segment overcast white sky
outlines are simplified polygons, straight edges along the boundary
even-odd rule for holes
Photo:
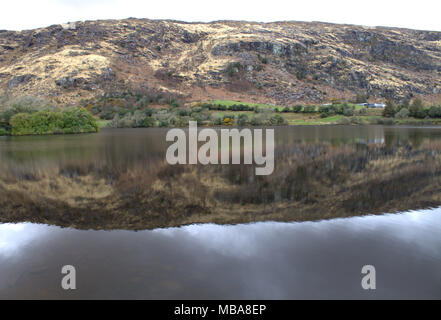
[[[441,31],[441,0],[400,0],[368,0],[362,1],[356,0],[290,0],[286,1],[278,0],[219,0],[213,1],[203,0],[60,0],[2,0],[0,15],[0,29],[19,30],[37,28],[65,22],[104,19],[118,19],[131,17],[155,19],[171,19],[189,21],[237,20],[260,21],[266,22],[271,21],[292,20],[301,21],[318,21],[366,25],[371,26],[388,26]]]

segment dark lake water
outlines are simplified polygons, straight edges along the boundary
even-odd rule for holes
[[[14,166],[30,166],[37,169],[65,162],[101,162],[131,164],[153,158],[164,159],[168,144],[165,139],[168,130],[164,128],[149,128],[147,129],[102,129],[99,134],[44,136],[0,137],[0,164]],[[311,145],[324,142],[334,145],[365,143],[380,143],[388,145],[410,143],[418,145],[425,141],[441,141],[441,127],[369,126],[340,126],[310,126],[280,127],[276,128],[275,136],[276,146],[299,144],[307,144]]]
[[[157,180],[144,178],[157,174],[151,167],[164,160],[167,144],[165,140],[166,128],[102,130],[99,134],[35,137],[0,137],[0,290],[0,298],[44,298],[229,299],[364,298],[368,299],[413,298],[441,299],[441,208],[441,128],[434,127],[335,126],[276,127],[276,170],[272,177],[265,181],[252,180],[241,168],[230,171],[206,171],[175,173],[158,169]],[[77,269],[77,290],[66,291],[61,288],[61,267],[72,264]],[[376,290],[364,290],[361,285],[363,265],[373,265],[376,270]],[[153,197],[170,198],[169,190],[150,186],[165,180],[177,203],[143,202]],[[211,176],[214,180],[198,189],[190,189],[199,181],[209,181]],[[205,187],[213,194],[203,198],[204,205],[198,197]],[[108,168],[124,172],[109,178]],[[188,188],[189,195],[178,198]],[[219,181],[228,181],[217,189],[219,185]]]
[[[232,226],[209,224],[138,232],[117,230],[113,231],[84,231],[24,223],[0,225],[0,298],[56,298],[183,299],[270,299],[337,298],[348,299],[367,298],[441,299],[441,209],[390,215],[357,217],[317,222],[289,223],[267,222]],[[74,265],[77,272],[77,290],[67,291],[61,289],[62,265]],[[361,270],[364,265],[373,265],[376,269],[376,290],[364,290],[361,286]]]

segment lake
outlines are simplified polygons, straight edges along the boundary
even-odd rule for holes
[[[436,127],[338,126],[276,127],[275,171],[270,177],[256,178],[248,165],[220,166],[169,166],[164,164],[167,128],[104,130],[100,133],[68,136],[0,137],[0,298],[44,298],[225,299],[294,299],[301,298],[362,299],[418,298],[441,299],[441,143],[441,129]],[[77,270],[77,290],[66,291],[61,288],[61,267],[72,264]],[[361,285],[363,265],[373,265],[376,270],[376,290],[364,290]]]

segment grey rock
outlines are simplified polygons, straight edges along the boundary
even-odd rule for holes
[[[24,74],[26,75],[22,75],[14,77],[8,84],[8,88],[13,88],[26,83],[30,81],[31,79],[35,78],[35,75],[31,74]]]

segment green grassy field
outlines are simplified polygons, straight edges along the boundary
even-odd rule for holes
[[[226,106],[227,108],[233,105],[237,105],[256,106],[263,108],[276,109],[280,111],[284,109],[286,107],[284,106],[275,105],[269,104],[264,104],[258,103],[244,102],[229,100],[213,100],[209,103],[216,104]],[[347,103],[348,106],[354,107],[355,110],[359,110],[365,107],[361,106],[351,103]],[[368,109],[375,110],[382,110],[380,109],[370,108]],[[317,109],[320,105],[320,104],[316,106]]]

